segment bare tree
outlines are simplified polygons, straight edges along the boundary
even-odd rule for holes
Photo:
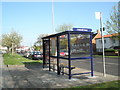
[[[22,36],[16,32],[14,31],[10,32],[12,33],[7,34],[3,34],[2,37],[2,46],[4,46],[8,48],[8,50],[9,52],[12,48],[13,46],[14,48],[19,46],[22,40]]]
[[[64,24],[59,26],[54,30],[57,32],[67,31],[71,31],[73,27],[73,25],[71,24]]]
[[[110,20],[107,20],[105,24],[106,26],[106,31],[110,34],[112,34],[117,35],[120,42],[120,2],[118,2],[118,7],[116,6],[114,6],[112,11],[110,15]],[[116,33],[117,34],[115,34],[115,33]]]
[[[117,37],[117,38],[119,42],[118,41],[119,45],[119,46],[116,46],[119,48],[118,51],[118,56],[120,52],[120,49],[120,1],[119,1],[117,6],[114,6],[110,15],[110,20],[107,20],[106,23],[106,30],[109,34],[113,34],[113,36]],[[113,39],[114,39],[114,38],[113,37]]]

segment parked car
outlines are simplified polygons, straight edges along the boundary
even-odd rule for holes
[[[39,51],[34,51],[31,53],[30,54],[28,58],[32,59],[37,60],[41,59],[42,61],[43,57],[43,54]]]
[[[64,52],[65,56],[68,56],[68,51],[64,50],[59,51],[62,53]]]
[[[65,52],[60,52],[60,56],[65,56]]]
[[[0,51],[0,54],[4,54],[8,52],[5,51]]]
[[[0,51],[0,54],[2,54],[2,51]]]
[[[68,54],[69,53],[65,50],[60,50],[60,56],[67,56]],[[55,55],[56,57],[57,55],[57,51]]]
[[[32,51],[29,51],[25,53],[24,56],[24,57],[28,58],[31,53],[32,55]]]

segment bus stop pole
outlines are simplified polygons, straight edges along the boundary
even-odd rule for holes
[[[104,37],[103,32],[102,19],[102,13],[100,11],[100,26],[101,32],[102,42],[102,46],[103,58],[103,76],[107,76],[106,75],[105,62],[105,58],[104,47]]]

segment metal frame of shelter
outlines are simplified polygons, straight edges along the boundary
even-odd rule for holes
[[[46,57],[45,51],[46,49],[45,50],[46,46],[45,45],[47,41],[48,47],[48,57],[49,55],[48,59],[48,63],[49,71],[51,71],[51,62],[50,64],[51,57],[54,58],[58,58],[56,59],[57,63],[57,74],[60,75],[60,66],[59,61],[60,59],[64,59],[68,60],[68,75],[70,80],[72,76],[75,75],[87,74],[91,74],[92,77],[93,75],[93,59],[92,55],[93,51],[92,50],[92,33],[93,35],[92,31],[91,33],[92,29],[82,28],[73,28],[73,31],[66,31],[59,33],[50,35],[42,38],[43,42],[43,68],[45,67],[46,63],[45,57]],[[90,46],[90,50],[89,50],[90,52],[88,57],[77,57],[75,58],[71,57],[71,47],[70,42],[71,44],[71,40],[70,37],[71,39],[71,34],[81,34],[90,35],[90,40],[89,42]],[[91,67],[90,65],[91,70],[90,72],[80,73],[72,74],[71,71],[72,69],[71,64],[71,60],[75,60],[78,59],[76,60],[81,59],[79,60],[84,59],[90,59]],[[61,35],[65,35],[67,34],[68,51],[68,57],[61,57],[60,54],[60,37]],[[57,56],[51,56],[50,47],[50,42],[51,38],[53,38],[56,37],[56,42],[57,52]]]

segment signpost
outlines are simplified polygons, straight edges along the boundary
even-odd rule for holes
[[[106,75],[105,62],[105,58],[104,47],[104,37],[103,32],[102,19],[102,13],[100,12],[95,12],[96,19],[99,19],[100,21],[100,28],[102,40],[102,46],[103,58],[103,76],[107,76]]]

